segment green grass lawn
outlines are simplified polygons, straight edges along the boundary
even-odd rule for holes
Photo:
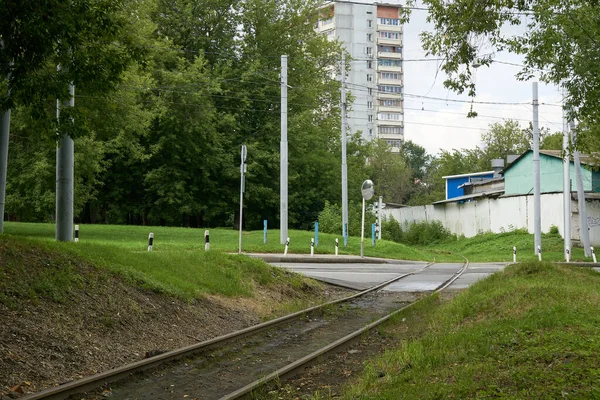
[[[533,250],[533,235],[520,231],[497,234],[486,233],[470,238],[443,241],[420,247],[413,247],[385,240],[377,241],[376,246],[371,246],[371,238],[365,238],[365,256],[397,259],[430,261],[461,262],[463,255],[473,262],[490,262],[495,261],[512,262],[513,246],[517,246],[517,261],[537,260],[537,256]],[[200,253],[204,251],[204,229],[160,227],[105,225],[80,225],[80,248],[89,245],[107,245],[113,248],[122,248],[140,254],[147,252],[147,239],[150,232],[154,233],[154,253],[189,251]],[[242,250],[246,253],[283,253],[284,247],[279,241],[279,230],[269,230],[267,244],[263,244],[263,231],[244,231],[242,237]],[[54,224],[17,223],[5,222],[5,232],[11,235],[50,241],[54,241]],[[333,254],[335,250],[335,239],[339,239],[339,254],[360,255],[360,237],[349,237],[348,246],[344,248],[342,235],[319,233],[319,244],[315,248],[315,254]],[[210,230],[211,250],[234,253],[238,252],[238,230],[218,228]],[[563,239],[557,234],[542,234],[543,259],[550,261],[563,261]],[[315,232],[307,231],[289,230],[290,254],[310,254],[310,241]],[[572,261],[592,261],[585,258],[582,248],[572,248]]]
[[[437,297],[432,297],[413,308],[402,312],[383,331],[393,337],[408,327],[411,339],[404,336],[398,347],[369,362],[362,377],[345,394],[344,399],[461,399],[484,398],[539,399],[574,398],[581,399],[600,399],[600,314],[597,309],[600,302],[600,274],[590,269],[559,266],[547,263],[530,262],[507,267],[504,271],[477,283],[447,303],[441,303]]]
[[[205,293],[232,296],[249,296],[255,283],[266,285],[281,279],[283,272],[260,261],[238,254],[238,231],[230,229],[210,229],[211,251],[204,252],[204,229],[161,227],[99,225],[80,225],[80,243],[57,243],[54,239],[55,226],[50,224],[6,222],[4,235],[0,236],[16,238],[41,244],[46,248],[74,255],[94,265],[105,267],[153,290],[168,293],[186,299],[196,298]],[[365,256],[397,259],[448,262],[462,262],[462,254],[471,261],[512,261],[512,246],[518,246],[518,261],[535,259],[533,252],[533,236],[522,232],[513,232],[496,235],[486,234],[467,239],[452,240],[417,248],[389,241],[378,241],[374,248],[369,237],[365,241]],[[283,253],[284,246],[279,243],[279,230],[269,230],[268,241],[264,244],[262,231],[243,232],[243,251],[249,253]],[[340,239],[339,254],[360,255],[360,237],[350,237],[346,248],[340,236],[321,233],[315,252],[319,254],[333,254],[335,250],[335,238]],[[310,241],[315,232],[289,230],[290,244],[289,254],[310,254]],[[562,260],[562,239],[557,235],[543,235],[544,260]],[[147,239],[150,232],[154,234],[153,252],[147,252]],[[584,259],[582,249],[573,249],[573,259]],[[293,285],[302,285],[301,278],[289,277]]]
[[[80,242],[76,245],[66,244],[70,247],[90,244],[99,245],[108,245],[112,247],[127,249],[134,252],[147,253],[147,239],[150,232],[154,234],[153,253],[189,251],[204,252],[204,229],[161,227],[105,225],[80,225]],[[433,260],[436,254],[397,243],[386,241],[379,241],[375,247],[371,246],[371,238],[365,238],[365,256],[413,260]],[[284,249],[279,240],[280,230],[269,230],[267,244],[264,244],[262,231],[254,231],[242,232],[242,250],[246,253],[283,253]],[[15,236],[54,241],[55,224],[25,223],[17,223],[5,222],[5,233]],[[315,248],[315,254],[335,254],[335,238],[339,239],[339,254],[360,255],[360,237],[349,237],[348,246],[344,248],[342,235],[319,233],[319,244]],[[238,249],[239,231],[231,229],[218,228],[210,230],[211,251],[237,253]],[[309,254],[311,240],[314,236],[314,232],[309,231],[289,230],[290,242],[289,254]]]
[[[148,228],[125,226],[81,225],[81,241],[77,243],[59,243],[54,240],[54,225],[42,224],[6,223],[5,228],[5,235],[0,235],[0,242],[5,249],[18,249],[22,252],[31,249],[47,254],[49,259],[60,259],[64,265],[69,259],[60,255],[70,255],[75,260],[83,260],[91,264],[117,273],[139,286],[188,300],[200,297],[204,294],[221,294],[227,296],[251,296],[255,285],[289,284],[295,287],[302,287],[307,280],[297,275],[272,267],[260,260],[237,254],[232,255],[222,251],[204,252],[203,231],[177,228],[152,228],[155,235],[155,246],[152,252],[147,252],[147,240]],[[43,273],[41,279],[47,281],[51,287],[55,285],[56,277],[51,270]],[[15,277],[27,271],[13,271]],[[216,229],[216,243],[221,234]]]
[[[496,234],[488,233],[470,238],[448,241],[424,247],[424,251],[461,254],[473,262],[487,262],[496,261],[513,262],[513,246],[517,247],[517,262],[537,260],[537,256],[534,252],[534,235],[519,231]],[[546,261],[564,261],[563,251],[564,241],[559,234],[542,234],[542,258]],[[582,248],[572,248],[572,261],[592,261],[591,257],[586,259]]]

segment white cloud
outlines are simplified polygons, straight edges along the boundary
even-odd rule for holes
[[[476,118],[465,118],[471,107],[469,96],[458,95],[444,88],[443,83],[445,76],[442,71],[436,72],[439,66],[437,61],[420,62],[411,60],[426,58],[418,36],[422,31],[431,29],[425,21],[426,11],[413,11],[410,22],[404,28],[404,37],[405,121],[405,138],[422,146],[430,153],[435,154],[441,149],[449,150],[453,149],[472,148],[479,144],[481,134],[490,124],[507,119],[518,119],[523,127],[527,127],[532,119],[532,83],[517,81],[515,75],[519,71],[519,67],[497,63],[477,69],[475,79],[477,86],[477,95],[474,102],[509,103],[528,103],[519,105],[473,103],[473,108],[480,116]],[[561,130],[562,109],[550,104],[560,104],[561,97],[556,87],[539,83],[539,127],[548,127],[553,132]],[[522,61],[518,56],[502,52],[495,59],[518,64]],[[409,95],[415,95],[446,99],[447,101],[413,97]],[[462,103],[451,100],[467,101]]]

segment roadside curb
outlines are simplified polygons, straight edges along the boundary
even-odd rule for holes
[[[562,261],[564,262],[556,262],[554,263],[563,266],[572,266],[585,267],[596,268],[600,267],[600,263],[586,262],[567,262],[569,263]]]
[[[269,263],[339,263],[350,264],[354,263],[359,264],[410,264],[421,263],[425,264],[428,262],[420,261],[399,260],[370,257],[348,256],[318,255],[314,256],[297,254],[288,254],[286,257],[280,254],[258,253],[245,253],[245,255],[254,258],[258,258]]]

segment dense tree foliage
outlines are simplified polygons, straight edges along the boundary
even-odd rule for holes
[[[328,215],[332,229],[340,230],[341,167],[339,66],[342,48],[339,43],[314,33],[316,1],[290,0],[143,0],[106,1],[102,0],[45,0],[41,2],[18,2],[9,0],[0,4],[5,17],[0,23],[0,37],[5,44],[0,54],[0,75],[11,76],[2,82],[3,99],[0,107],[13,106],[6,206],[9,218],[24,221],[53,221],[55,209],[56,98],[65,99],[69,81],[76,84],[76,108],[64,112],[76,123],[58,128],[75,136],[75,214],[78,221],[97,223],[178,225],[183,226],[235,226],[239,224],[240,148],[243,143],[248,147],[244,221],[245,228],[257,229],[266,218],[271,226],[277,226],[279,217],[280,85],[280,55],[288,54],[289,223],[294,228],[309,228],[318,217]],[[384,142],[364,142],[359,132],[351,132],[347,150],[349,196],[354,214],[360,209],[360,186],[367,177],[374,180],[377,193],[388,203],[425,204],[443,198],[443,175],[488,170],[490,160],[528,149],[531,134],[513,121],[491,125],[482,138],[481,148],[444,151],[438,156],[428,155],[424,148],[408,140],[395,155]],[[543,146],[555,146],[556,138],[547,135]],[[582,135],[580,140],[592,147],[591,135]],[[587,132],[592,132],[593,120],[587,119]],[[358,220],[350,221],[352,230],[358,229]]]
[[[597,61],[600,57],[600,8],[596,0],[538,0],[524,1],[502,0],[477,1],[467,0],[425,0],[429,13],[428,20],[433,23],[434,29],[422,35],[424,47],[430,54],[444,57],[445,61],[442,68],[449,76],[444,85],[458,92],[466,91],[471,95],[475,94],[476,86],[473,77],[473,66],[490,66],[499,51],[505,50],[524,56],[524,67],[516,76],[523,80],[538,75],[542,81],[565,87],[568,92],[566,102],[571,118],[582,122],[595,138],[598,134],[600,122],[600,66]],[[588,144],[594,144],[592,139],[580,143],[585,151]]]
[[[71,80],[77,85],[75,124],[83,135],[76,135],[75,215],[82,222],[200,226],[231,226],[238,221],[240,145],[247,144],[248,150],[244,222],[248,228],[258,228],[266,218],[275,227],[279,214],[280,55],[288,54],[289,218],[292,227],[310,227],[327,200],[337,204],[341,195],[339,82],[333,73],[338,69],[342,46],[314,33],[315,3],[300,1],[163,0],[127,1],[120,3],[78,0],[66,9],[58,0],[48,3],[48,17],[59,11],[71,14],[53,29],[58,33],[32,49],[24,48],[34,62],[25,70],[16,67],[27,64],[11,52],[3,52],[3,67],[14,61],[10,85],[13,108],[6,211],[13,220],[54,220],[54,131],[51,123],[56,99]],[[371,174],[367,164],[371,149],[355,135],[348,145],[349,187],[356,187]],[[36,101],[22,101],[19,93],[33,92],[33,86],[18,86],[19,81],[33,84],[42,75],[47,81],[35,95]],[[3,22],[2,29],[24,30],[20,34],[39,35],[30,27]],[[61,29],[70,24],[84,32],[72,38]],[[72,49],[69,60],[60,58],[62,49]],[[350,189],[350,199],[360,200],[360,191]],[[23,22],[36,10],[22,9]],[[74,20],[76,12],[89,19],[86,23]],[[70,66],[57,72],[56,63]],[[14,38],[1,31],[6,43]],[[95,81],[88,75],[96,68]]]

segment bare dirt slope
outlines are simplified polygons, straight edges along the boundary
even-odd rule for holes
[[[274,286],[257,288],[253,298],[228,298],[217,296],[208,296],[190,303],[133,286],[124,279],[84,263],[63,258],[56,259],[56,255],[45,253],[43,249],[14,249],[14,243],[0,242],[0,395],[0,399],[19,397],[23,393],[30,393],[87,375],[117,367],[159,352],[182,347],[254,324],[277,313],[282,304],[295,300],[316,302],[335,295],[334,289],[308,285],[298,292],[282,282]],[[43,288],[28,296],[13,288],[21,288],[24,275],[14,274],[15,269],[27,274],[38,268],[59,268],[61,263],[68,263],[76,274],[76,283],[65,279],[70,286],[65,297]]]

